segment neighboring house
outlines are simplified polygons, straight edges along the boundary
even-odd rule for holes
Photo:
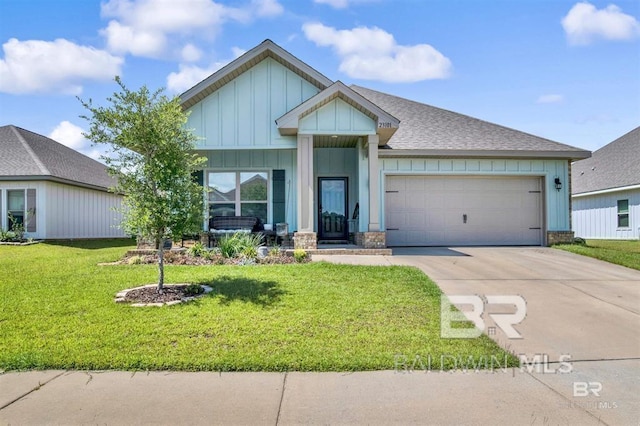
[[[40,239],[64,239],[124,237],[124,232],[117,227],[122,217],[111,209],[121,206],[121,196],[106,191],[114,184],[104,165],[69,148],[51,139],[18,127],[8,125],[0,127],[0,227],[6,230],[12,227],[11,219],[24,225],[27,232],[25,236]]]
[[[591,158],[577,162],[573,164],[572,182],[573,228],[577,237],[596,239],[640,239],[640,126],[623,136],[594,152]]]
[[[209,160],[198,178],[209,190],[207,215],[256,215],[268,224],[287,223],[296,247],[315,248],[317,241],[346,241],[351,232],[363,247],[451,245],[542,245],[571,239],[569,181],[571,161],[590,157],[589,152],[456,113],[360,87],[332,81],[268,39],[182,94],[183,107],[190,113],[188,124],[200,138],[197,150]]]

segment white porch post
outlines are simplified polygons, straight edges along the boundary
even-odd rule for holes
[[[316,235],[314,231],[314,182],[313,178],[314,174],[313,159],[313,135],[297,135],[297,217],[298,229],[294,236],[295,248],[312,249],[316,249]]]
[[[377,135],[368,135],[368,149],[369,183],[369,217],[368,232],[380,232],[380,220],[379,187],[378,148],[379,136]]]

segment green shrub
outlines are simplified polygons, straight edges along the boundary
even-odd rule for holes
[[[142,256],[136,255],[131,257],[130,257],[127,262],[130,265],[137,265],[142,264],[143,259]]]
[[[278,246],[274,246],[269,248],[268,256],[272,257],[276,257],[280,256],[281,252],[280,247]]]
[[[195,296],[203,293],[204,289],[201,285],[192,283],[192,284],[187,285],[187,286],[184,291],[185,295],[190,296]]]
[[[200,242],[196,242],[194,245],[187,250],[188,254],[195,257],[199,257],[204,256],[204,255],[207,251],[206,247]]]
[[[584,246],[586,246],[587,245],[586,240],[580,237],[575,237],[577,238],[574,238],[573,244]]]
[[[242,255],[248,258],[253,258],[257,257],[257,250],[262,244],[262,237],[260,234],[236,233],[235,234],[222,237],[218,242],[218,247],[222,256],[226,258],[233,258]]]
[[[308,256],[307,252],[303,249],[295,249],[293,253],[294,258],[298,263],[302,263],[306,261],[308,257]]]

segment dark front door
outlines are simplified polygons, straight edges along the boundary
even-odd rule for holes
[[[347,217],[347,213],[348,201],[347,196],[348,192],[347,187],[347,178],[319,178],[318,209],[319,207],[318,221],[319,239],[324,240],[348,240]]]

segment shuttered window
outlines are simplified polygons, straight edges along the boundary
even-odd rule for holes
[[[208,177],[209,217],[220,216],[252,216],[260,218],[264,224],[268,222],[268,172],[252,171],[254,172],[209,172]]]

